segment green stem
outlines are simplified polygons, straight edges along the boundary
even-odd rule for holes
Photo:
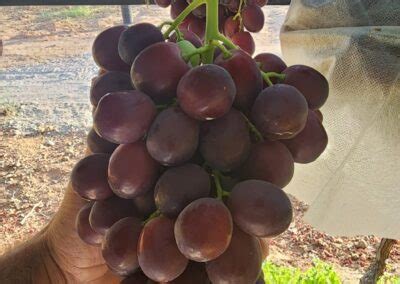
[[[196,55],[198,54],[202,54],[208,51],[212,48],[214,47],[211,45],[206,45],[204,46],[203,46],[199,48],[198,48],[194,51],[184,56],[183,58],[186,62],[190,60],[191,57]]]
[[[206,0],[195,0],[189,4],[173,22],[167,30],[163,35],[165,39],[167,39],[171,33],[173,31],[177,28],[192,11],[198,7],[206,3]]]
[[[221,185],[219,173],[218,171],[214,170],[213,173],[214,182],[217,190],[217,199],[222,200],[224,193],[224,191]]]
[[[218,16],[219,1],[217,0],[206,0],[206,23],[205,40],[205,44],[211,44],[212,40],[217,40],[219,35],[218,24],[219,17]],[[202,60],[204,64],[209,64],[213,62],[214,56],[215,47],[213,46],[211,49],[203,54]]]
[[[221,34],[219,34],[217,39],[219,40],[230,49],[238,49],[238,47],[236,45],[223,35]]]
[[[249,126],[250,132],[254,134],[256,138],[256,141],[263,141],[264,139],[261,133],[260,132],[252,122],[248,119],[246,115],[242,113],[242,115],[244,118],[248,126]]]
[[[282,74],[274,72],[264,72],[260,70],[261,74],[263,78],[266,82],[269,85],[267,86],[272,86],[273,84],[270,78],[278,78],[280,80],[284,80],[286,76],[285,74]]]
[[[161,215],[161,213],[158,209],[150,215],[144,222],[143,220],[143,225],[147,224],[148,222],[157,217]]]
[[[212,45],[213,45],[219,48],[222,52],[224,56],[224,59],[226,59],[232,56],[232,53],[228,50],[227,50],[225,46],[218,41],[214,40],[212,41]]]

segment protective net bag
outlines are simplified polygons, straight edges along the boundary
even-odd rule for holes
[[[283,56],[288,65],[299,64],[310,65],[325,75],[330,82],[330,94],[327,102],[322,109],[324,116],[324,123],[329,136],[328,148],[317,161],[306,165],[296,164],[295,177],[285,190],[311,205],[304,219],[315,227],[334,235],[374,235],[387,238],[400,239],[400,71],[400,0],[293,0],[281,32],[281,44]]]

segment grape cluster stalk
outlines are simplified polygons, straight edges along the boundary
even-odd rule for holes
[[[261,268],[265,255],[266,240],[285,232],[292,220],[292,204],[283,189],[293,178],[295,163],[309,163],[315,161],[327,147],[328,139],[319,109],[327,99],[329,91],[328,81],[318,71],[303,65],[287,66],[282,59],[272,53],[261,53],[254,57],[254,42],[250,33],[260,31],[265,23],[261,7],[267,4],[265,0],[156,0],[160,7],[170,7],[172,19],[157,27],[149,23],[110,27],[96,36],[92,51],[94,60],[100,68],[99,73],[92,81],[90,100],[93,106],[93,129],[88,133],[87,144],[91,154],[77,163],[71,174],[71,184],[77,194],[88,201],[78,214],[76,221],[77,233],[86,244],[101,247],[103,257],[110,270],[124,278],[121,283],[175,283],[214,284],[233,283],[240,284],[263,283]]]

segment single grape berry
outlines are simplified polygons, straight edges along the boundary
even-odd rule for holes
[[[309,108],[315,110],[321,108],[326,101],[328,97],[329,93],[329,86],[328,82],[324,76],[316,70],[308,66],[302,65],[294,65],[285,69],[282,73],[286,75],[283,83],[293,86],[299,90],[303,95],[306,98]]]
[[[142,227],[140,219],[133,217],[126,217],[115,223],[106,233],[102,246],[102,255],[107,265],[115,272],[122,276],[126,276],[135,272],[139,266],[139,263],[137,253],[138,243]]]
[[[194,262],[195,261],[190,261],[185,270],[179,277],[167,283],[170,284],[186,284],[190,283],[191,284],[211,284],[208,278],[207,272],[206,272],[204,263]]]
[[[297,135],[304,127],[306,123],[308,112],[308,108],[307,103],[303,95],[295,88],[291,86],[283,84],[277,84],[263,90],[256,99],[251,112],[252,119],[255,125],[265,138],[276,139],[288,139]]]
[[[159,165],[151,157],[148,153],[145,144],[141,141],[136,142],[136,143],[120,145],[114,152],[111,157],[108,172],[108,178],[110,186],[115,194],[123,198],[127,198],[131,199],[144,194],[150,190],[154,185],[158,176]]]
[[[170,6],[172,1],[173,0],[155,0],[155,3],[159,6],[163,8],[166,8]]]
[[[132,82],[136,88],[149,96],[157,103],[161,103],[170,102],[175,97],[178,84],[182,76],[190,69],[188,64],[181,58],[181,51],[179,47],[176,43],[168,42],[160,42],[150,46],[145,49],[138,55],[133,63],[131,71]]]
[[[205,262],[216,258],[222,254],[228,247],[231,239],[233,226],[230,213],[226,206],[220,201],[213,198],[200,198],[190,204],[181,212],[176,221],[175,226],[175,236],[178,247],[181,252],[187,258],[199,262]]]
[[[102,75],[97,77],[92,83],[90,91],[90,99],[93,106],[97,106],[101,98],[107,94],[112,92],[121,91],[133,90],[133,85],[132,87],[131,79],[129,74],[125,72],[110,71]]]
[[[185,1],[187,0],[173,0],[171,1],[170,14],[171,18],[173,19],[177,18],[188,5],[189,4]]]
[[[107,171],[109,163],[110,156],[107,154],[93,154],[84,158],[77,163],[73,169],[71,175],[71,184],[73,189],[77,194],[86,199],[95,200],[104,200],[114,195],[107,181]]]
[[[182,109],[190,116],[199,120],[211,120],[222,116],[228,112],[232,105],[235,97],[236,89],[233,79],[227,71],[220,67],[212,64],[206,64],[192,69],[183,77],[179,83],[177,91],[177,98]]]
[[[147,47],[158,42],[163,42],[164,40],[163,34],[161,32],[157,27],[149,23],[140,23],[131,26],[122,33],[119,39],[118,44],[118,51],[121,58],[127,64],[131,65],[139,53]]]
[[[322,154],[326,147],[328,143],[328,137],[326,132],[317,115],[313,111],[309,111],[307,120],[306,125],[302,131],[292,139],[282,140],[282,141],[286,146],[292,154],[295,162],[300,163],[310,163],[314,161]]]
[[[149,221],[144,227],[141,233],[138,248],[138,258],[140,266],[146,276],[155,281],[160,282],[167,282],[176,278],[183,273],[188,263],[188,259],[185,258],[178,249],[174,235],[174,221],[163,216],[159,216]]]
[[[232,36],[240,31],[240,20],[238,19],[234,19],[234,16],[230,16],[225,20],[224,27],[224,34],[228,37],[232,37]]]
[[[263,11],[262,10],[259,6],[255,5],[250,5],[248,4],[242,11],[242,18],[244,27],[250,32],[257,32],[261,31],[264,25],[265,20]]]
[[[235,224],[241,229],[251,235],[259,237],[273,237],[278,235],[285,231],[289,226],[292,220],[293,215],[291,202],[285,193],[281,189],[270,183],[258,180],[247,180],[236,185],[233,189],[228,200],[228,206]]]
[[[101,137],[97,134],[93,128],[89,131],[87,138],[87,145],[91,153],[101,153],[110,154],[115,150],[118,145],[118,144],[113,143],[106,140]]]
[[[155,160],[164,165],[170,166],[182,164],[192,158],[197,149],[199,137],[199,122],[188,116],[178,107],[171,107],[161,112],[154,121],[147,135],[146,144],[148,152]]]
[[[240,31],[232,36],[231,38],[232,42],[238,46],[243,50],[248,53],[248,54],[253,55],[255,51],[255,44],[254,40],[252,36],[249,32],[244,31]]]
[[[163,174],[159,179],[155,187],[154,195],[156,204],[161,213],[171,218],[176,218],[185,207],[193,201],[203,197],[208,197],[210,193],[210,179],[208,173],[200,166],[193,164],[186,164],[178,167],[170,168],[166,171]]]
[[[80,210],[77,215],[75,225],[77,232],[78,235],[82,241],[90,245],[96,246],[100,246],[101,243],[103,239],[103,236],[92,229],[89,223],[89,217],[93,204],[93,202],[84,205]]]
[[[121,26],[112,27],[105,30],[98,35],[95,40],[92,47],[92,53],[94,60],[99,67],[105,70],[110,71],[116,71],[129,72],[131,66],[127,64],[120,58],[118,51],[118,41],[120,36],[127,28],[127,26]]]
[[[188,30],[196,34],[200,39],[204,39],[206,26],[206,22],[204,19],[200,19],[196,17],[195,17],[191,19],[188,24]]]
[[[125,144],[135,142],[144,136],[156,115],[156,107],[150,98],[140,91],[134,90],[132,91],[116,92],[108,94],[101,99],[96,109],[94,116],[94,128],[99,135],[109,141],[118,144]]]

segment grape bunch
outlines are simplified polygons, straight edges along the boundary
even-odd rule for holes
[[[318,71],[303,65],[288,66],[278,57],[269,53],[261,53],[253,58],[245,48],[241,49],[218,31],[216,18],[221,10],[225,12],[230,3],[220,3],[224,8],[218,11],[218,3],[209,9],[210,15],[216,16],[207,23],[217,29],[207,31],[204,41],[192,33],[193,28],[183,29],[179,26],[191,19],[201,22],[202,9],[178,0],[170,5],[174,20],[157,27],[149,23],[112,27],[100,33],[95,40],[92,49],[94,60],[100,68],[99,75],[92,80],[90,99],[93,106],[93,129],[88,133],[87,144],[91,154],[77,163],[71,174],[71,184],[77,194],[88,201],[78,214],[76,221],[77,232],[81,239],[88,244],[101,247],[103,257],[110,270],[123,277],[122,283],[234,283],[241,284],[262,283],[261,266],[266,250],[266,239],[279,235],[289,227],[293,214],[290,200],[282,189],[291,181],[294,171],[294,163],[309,163],[317,159],[327,146],[328,139],[322,123],[322,115],[319,109],[326,101],[329,91],[328,82]],[[260,7],[259,1],[249,2],[241,9],[245,29],[252,30],[246,22],[247,7]],[[169,6],[169,1],[157,1],[158,5]]]

